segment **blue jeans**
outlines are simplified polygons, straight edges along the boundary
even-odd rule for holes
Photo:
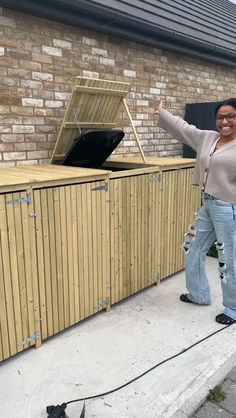
[[[202,205],[194,223],[189,228],[184,242],[186,277],[186,286],[188,290],[188,296],[191,301],[200,304],[207,305],[211,302],[209,286],[205,268],[205,263],[206,255],[209,249],[215,241],[218,252],[219,270],[219,274],[221,282],[223,297],[224,313],[232,318],[236,320],[236,204],[232,204],[228,202],[220,200],[203,192],[202,199]]]

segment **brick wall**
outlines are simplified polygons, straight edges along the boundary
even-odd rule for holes
[[[0,8],[0,122],[0,167],[28,164],[48,163],[55,143],[76,76],[85,76],[130,82],[131,90],[127,101],[135,125],[146,155],[167,156],[182,156],[182,145],[158,129],[156,121],[150,117],[150,113],[161,97],[165,99],[166,108],[177,114],[183,114],[186,103],[216,101],[229,97],[236,96],[236,70],[218,65],[196,60],[176,54],[109,36],[93,32],[13,11]],[[116,150],[117,154],[133,155],[139,152],[131,129],[124,121],[125,138]]]

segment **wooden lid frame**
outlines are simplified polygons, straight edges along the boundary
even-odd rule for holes
[[[77,77],[73,89],[71,98],[68,104],[64,118],[51,159],[51,163],[58,164],[63,160],[68,150],[71,146],[75,138],[79,136],[81,132],[87,129],[108,129],[117,128],[116,121],[118,112],[123,108],[127,114],[130,123],[142,157],[143,161],[146,162],[146,160],[125,99],[130,89],[130,83],[119,82],[108,80],[81,77]]]

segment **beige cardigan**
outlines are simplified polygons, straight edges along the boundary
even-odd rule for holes
[[[159,126],[172,135],[172,137],[193,148],[197,154],[195,167],[193,175],[193,184],[198,185],[207,193],[220,199],[236,204],[236,138],[232,140],[214,152],[215,147],[219,137],[219,133],[215,131],[197,129],[195,126],[189,124],[181,118],[174,116],[164,109],[161,109],[159,119]]]

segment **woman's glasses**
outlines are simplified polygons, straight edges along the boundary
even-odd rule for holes
[[[235,121],[234,120],[236,116],[236,114],[234,113],[229,113],[225,115],[218,114],[216,117],[216,122],[223,122],[224,118],[225,119],[229,122]]]

